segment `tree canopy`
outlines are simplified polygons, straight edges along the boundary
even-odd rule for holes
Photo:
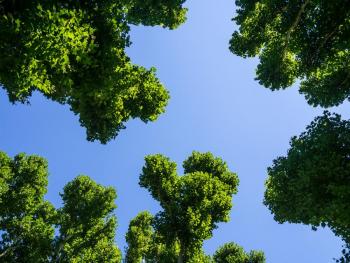
[[[265,203],[274,215],[275,220],[281,223],[285,222],[309,224],[314,228],[321,226],[329,226],[335,234],[343,238],[346,243],[350,244],[350,150],[350,121],[341,120],[340,116],[326,112],[321,116],[316,118],[299,137],[293,137],[291,141],[287,156],[275,159],[272,167],[268,168],[269,177],[266,183]]]
[[[86,128],[87,139],[91,141],[98,140],[104,144],[116,137],[119,131],[125,127],[124,123],[131,118],[140,118],[143,122],[154,121],[163,112],[169,98],[168,92],[156,77],[154,68],[149,69],[133,64],[124,51],[130,45],[129,34],[129,24],[158,25],[173,29],[185,21],[186,9],[182,7],[184,0],[127,0],[117,1],[113,0],[85,1],[56,0],[52,1],[2,0],[0,4],[0,85],[7,91],[10,102],[27,102],[34,91],[39,91],[47,98],[62,104],[68,104],[73,112],[78,115],[81,125]]]
[[[233,19],[239,27],[233,34],[230,44],[230,50],[237,55],[244,57],[250,57],[259,56],[260,60],[256,73],[260,84],[273,90],[286,88],[292,85],[296,80],[300,78],[300,93],[304,94],[309,104],[327,107],[337,105],[350,98],[350,1],[346,0],[321,1],[315,0],[289,1],[277,0],[235,0],[238,8],[236,17]]]
[[[126,240],[128,244],[126,258],[126,263],[142,263],[142,258],[146,262],[169,263],[174,263],[179,262],[178,257],[180,250],[178,241],[170,245],[164,244],[161,237],[153,227],[156,223],[153,216],[149,212],[145,211],[140,213],[130,222],[128,231],[126,235]],[[261,251],[257,251],[253,250],[248,253],[245,252],[243,248],[232,242],[223,245],[216,251],[213,257],[207,256],[202,250],[188,261],[183,262],[210,263],[266,263],[265,254]]]
[[[140,176],[140,185],[148,190],[154,199],[160,202],[162,210],[153,217],[147,213],[140,214],[131,222],[127,236],[128,248],[127,255],[132,255],[139,260],[150,249],[141,245],[144,242],[149,244],[149,240],[156,240],[155,245],[165,248],[167,255],[173,258],[175,253],[178,262],[205,262],[198,259],[206,260],[202,248],[203,241],[211,237],[214,230],[219,222],[227,222],[229,218],[229,213],[232,206],[232,195],[237,192],[238,180],[237,175],[229,170],[227,164],[219,158],[215,158],[211,153],[205,153],[193,152],[191,156],[183,162],[184,176],[177,175],[177,164],[162,155],[150,155],[145,158],[145,165]],[[143,234],[132,234],[139,232]],[[167,262],[177,262],[175,261],[163,261]],[[133,225],[137,223],[137,228]]]
[[[170,245],[165,244],[163,241],[164,240],[154,228],[155,223],[154,218],[149,212],[145,211],[140,213],[130,222],[126,238],[128,245],[126,252],[126,262],[129,263],[152,262],[163,263],[174,263],[178,262],[178,256],[180,252],[179,243],[175,242]],[[265,263],[266,260],[263,252],[253,250],[248,253],[245,252],[243,248],[232,242],[225,244],[216,251],[213,257],[206,255],[202,250],[193,257],[187,262],[206,263]]]
[[[216,263],[265,263],[266,261],[264,253],[261,251],[257,251],[253,250],[248,253],[244,251],[244,249],[238,245],[232,242],[225,244],[216,251],[213,257],[213,261]]]
[[[116,196],[115,190],[110,187],[104,187],[96,183],[86,176],[79,176],[66,185],[62,194],[63,206],[57,209],[49,202],[43,198],[46,193],[48,172],[46,159],[36,156],[27,156],[23,154],[19,154],[12,159],[0,151],[0,261],[6,263],[40,263],[57,262],[61,263],[106,262],[121,262],[121,254],[119,248],[114,244],[116,223],[116,218],[112,213],[116,207],[114,203]]]
[[[128,231],[126,234],[126,241],[128,245],[126,252],[126,263],[141,263],[143,259],[147,262],[168,263],[177,262],[179,251],[179,246],[177,242],[169,242],[167,245],[164,241],[164,239],[154,228],[155,218],[147,210],[138,214],[135,218],[130,221]]]

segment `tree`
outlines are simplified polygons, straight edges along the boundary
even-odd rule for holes
[[[55,211],[54,207],[43,198],[46,192],[47,183],[47,164],[44,159],[34,156],[26,156],[22,154],[18,155],[12,160],[4,153],[0,151],[0,230],[1,234],[0,243],[0,262],[17,263],[25,262],[32,263],[37,262],[39,263],[46,262],[51,255],[52,250],[51,248],[54,235],[54,229],[52,225],[54,223]]]
[[[130,222],[128,231],[126,235],[126,240],[128,244],[126,252],[126,263],[139,263],[143,262],[142,259],[149,263],[176,263],[178,258],[179,250],[178,242],[176,242],[170,246],[168,246],[162,242],[161,237],[157,235],[156,231],[153,227],[154,221],[153,223],[154,217],[149,212],[145,211],[140,213]],[[190,262],[205,263],[266,263],[265,254],[261,251],[257,251],[253,250],[248,253],[245,252],[243,248],[232,242],[225,244],[217,250],[212,258],[209,256],[205,255],[203,251],[194,258],[192,258]]]
[[[256,251],[252,250],[250,253],[246,253],[243,248],[232,242],[225,244],[216,251],[213,257],[214,262],[217,263],[265,263],[266,261],[264,253],[261,251]]]
[[[48,172],[46,159],[36,156],[28,156],[21,154],[15,156],[13,160],[4,153],[0,151],[0,230],[1,234],[0,243],[0,261],[6,263],[43,263],[53,262],[66,263],[93,262],[121,262],[121,254],[118,248],[114,243],[116,223],[116,217],[112,214],[115,208],[114,200],[116,196],[115,190],[110,187],[104,187],[96,183],[86,176],[79,176],[65,186],[62,196],[63,202],[63,208],[55,209],[52,204],[43,199],[46,192]],[[59,230],[55,236],[55,229]]]
[[[153,226],[154,222],[154,218],[147,210],[138,214],[135,218],[130,221],[128,231],[126,235],[126,241],[128,245],[126,252],[126,263],[141,263],[143,259],[147,262],[162,263],[167,263],[176,262],[178,257],[179,249],[177,242],[173,242],[172,244],[165,244],[163,239],[155,230]]]
[[[90,141],[98,140],[102,143],[106,143],[117,136],[118,132],[125,127],[124,123],[131,118],[140,118],[143,122],[154,121],[163,112],[169,98],[168,92],[156,77],[154,68],[148,69],[132,64],[124,49],[130,45],[129,34],[129,24],[159,25],[173,29],[185,21],[186,9],[182,7],[183,0],[158,0],[154,1],[126,0],[119,1],[107,0],[78,1],[58,0],[51,1],[1,0],[0,5],[0,84],[7,92],[11,103],[27,102],[34,91],[39,91],[47,98],[62,104],[68,104],[73,112],[78,115],[81,125],[86,128],[87,138]]]
[[[63,200],[63,206],[59,211],[60,218],[59,223],[60,235],[57,240],[57,244],[61,249],[57,255],[61,262],[120,262],[121,258],[121,254],[118,248],[114,243],[116,224],[117,226],[116,217],[112,214],[117,205],[113,204],[116,197],[116,191],[111,187],[104,187],[96,183],[86,176],[79,176],[64,187],[64,193],[61,195]]]
[[[257,78],[262,85],[273,90],[286,88],[292,85],[298,77],[301,81],[300,86],[300,93],[304,94],[309,104],[327,107],[337,105],[350,98],[350,53],[349,49],[350,43],[350,2],[346,0],[321,1],[315,0],[289,1],[277,0],[235,0],[238,7],[237,16],[233,19],[240,28],[234,32],[230,41],[230,51],[242,57],[250,57],[259,56],[260,62],[257,68]]]
[[[146,225],[137,223],[138,227],[133,225],[146,215],[142,214],[131,222],[127,236],[129,247],[126,255],[138,255],[134,258],[140,259],[147,251],[140,249],[142,242],[147,243],[155,237],[159,238],[160,242],[153,242],[168,249],[172,247],[178,263],[187,262],[204,262],[205,258],[202,249],[203,241],[211,237],[214,230],[219,222],[227,222],[229,218],[229,213],[232,206],[232,195],[237,192],[238,180],[237,175],[229,170],[226,163],[219,158],[215,158],[211,153],[204,153],[194,152],[183,164],[185,176],[177,176],[176,163],[172,162],[168,158],[161,155],[151,155],[146,157],[139,184],[150,192],[153,198],[160,202],[162,209],[154,218],[148,214]],[[138,237],[137,242],[131,237]],[[199,257],[204,261],[198,261]],[[137,235],[139,231],[143,234]]]
[[[350,241],[350,171],[350,121],[341,120],[340,116],[326,112],[323,116],[317,117],[299,137],[293,137],[286,157],[279,157],[274,160],[272,167],[268,168],[269,177],[266,183],[266,190],[264,203],[274,215],[275,220],[281,223],[286,222],[309,224],[315,229],[319,226],[329,226],[335,234],[343,238],[349,247]]]

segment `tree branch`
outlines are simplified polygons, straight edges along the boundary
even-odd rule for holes
[[[311,1],[310,0],[306,0],[302,5],[292,25],[287,32],[286,40],[287,44],[288,45],[291,33],[292,33],[298,24],[301,18],[301,16],[305,9],[307,4]]]
[[[10,247],[8,247],[5,251],[0,254],[0,258],[4,257],[4,256],[10,252],[10,251],[14,249],[14,247],[12,246]]]

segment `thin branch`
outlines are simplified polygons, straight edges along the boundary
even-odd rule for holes
[[[302,13],[303,13],[306,7],[306,6],[310,1],[311,0],[306,0],[302,5],[292,25],[287,32],[286,40],[287,44],[288,45],[290,38],[291,33],[292,33],[300,21]]]
[[[86,239],[78,245],[79,246],[74,249],[75,254],[78,254],[82,248],[83,249],[85,245],[86,246],[87,243],[94,243],[99,241],[99,235],[103,233],[108,227],[108,223],[107,222],[104,226],[95,233],[94,238],[86,240]],[[68,235],[66,239],[62,239],[58,249],[56,253],[56,262],[61,262],[63,258],[64,259],[66,255],[62,255],[61,257],[60,251],[63,249],[64,243],[65,242],[66,242],[72,238],[73,238],[73,235]]]
[[[7,254],[12,250],[14,250],[14,247],[12,246],[10,247],[8,247],[5,251],[0,254],[0,258],[4,257],[5,255],[6,257],[6,253]]]

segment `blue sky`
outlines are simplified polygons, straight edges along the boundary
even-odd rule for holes
[[[156,66],[158,76],[170,92],[171,99],[166,111],[156,122],[145,124],[138,120],[129,121],[125,130],[113,141],[106,145],[85,141],[85,129],[79,126],[78,119],[67,107],[47,100],[37,93],[31,98],[31,105],[10,105],[4,91],[0,90],[0,149],[12,156],[20,152],[40,155],[48,159],[50,175],[47,198],[57,206],[61,204],[59,193],[65,184],[79,174],[89,175],[99,183],[116,187],[118,193],[116,214],[118,218],[117,243],[122,250],[125,245],[124,236],[130,220],[140,211],[149,210],[154,214],[160,208],[147,191],[138,187],[138,178],[144,162],[143,157],[148,154],[162,153],[178,163],[181,172],[181,164],[193,150],[210,151],[224,159],[240,179],[239,193],[234,197],[230,223],[220,224],[213,237],[205,243],[205,251],[211,254],[223,243],[233,241],[243,246],[246,250],[261,249],[266,253],[267,262],[276,263],[315,262],[322,263],[331,262],[332,258],[340,256],[342,242],[327,229],[312,231],[310,227],[301,225],[277,224],[267,208],[262,204],[266,169],[275,157],[286,154],[290,137],[298,134],[323,110],[308,106],[303,97],[298,94],[297,86],[284,91],[272,92],[260,86],[254,79],[257,59],[241,59],[228,51],[228,41],[236,26],[231,20],[235,11],[234,0],[213,1],[207,0],[192,0],[187,5],[189,9],[187,22],[178,29],[171,31],[160,28],[133,27],[131,33],[132,47],[127,50],[134,63],[149,67]],[[348,102],[334,110],[350,119]]]

